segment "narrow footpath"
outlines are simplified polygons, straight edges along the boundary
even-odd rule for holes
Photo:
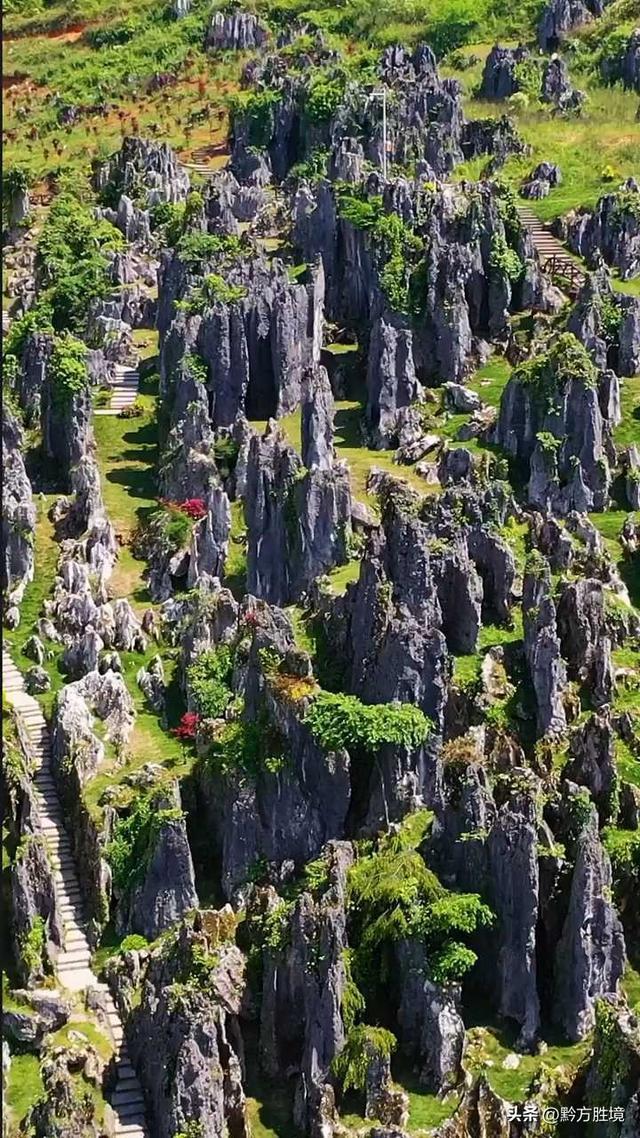
[[[2,690],[7,701],[20,717],[24,725],[34,760],[33,785],[39,813],[39,822],[52,865],[55,891],[64,924],[64,950],[59,954],[56,964],[56,973],[60,986],[72,992],[82,992],[89,988],[99,991],[106,1019],[105,1025],[115,1047],[117,1080],[110,1098],[110,1104],[115,1114],[115,1138],[148,1138],[145,1122],[144,1100],[140,1083],[129,1059],[121,1021],[107,985],[99,982],[91,967],[91,951],[86,935],[82,895],[75,868],[70,841],[65,829],[62,809],[51,770],[51,747],[48,727],[38,701],[26,692],[22,674],[4,652],[2,658]]]
[[[115,368],[115,383],[112,389],[111,401],[108,408],[94,408],[94,415],[114,415],[131,406],[135,401],[138,394],[139,382],[138,369],[116,363]]]

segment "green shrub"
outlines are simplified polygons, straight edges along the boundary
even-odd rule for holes
[[[585,387],[595,389],[597,385],[597,371],[584,347],[573,334],[566,332],[559,336],[550,349],[517,367],[512,374],[512,379],[524,384],[533,389],[538,399],[548,408],[554,406],[559,395],[571,381],[582,382]]]
[[[492,924],[493,914],[476,894],[461,894],[448,891],[426,865],[417,848],[424,835],[424,811],[406,818],[397,833],[387,835],[379,840],[377,848],[360,856],[349,871],[347,892],[351,943],[355,945],[354,962],[363,987],[373,989],[386,982],[393,960],[392,946],[397,941],[414,938],[425,946],[430,977],[437,982],[449,982],[460,979],[475,962],[475,954],[458,939],[470,935],[480,926]]]
[[[372,1061],[383,1058],[388,1060],[398,1044],[396,1038],[390,1031],[383,1028],[362,1024],[352,1028],[348,1034],[343,1049],[332,1061],[331,1068],[334,1075],[340,1081],[345,1092],[351,1089],[358,1091],[364,1090],[368,1071]]]
[[[279,91],[268,89],[245,95],[237,96],[233,101],[231,106],[233,122],[240,121],[246,126],[249,145],[256,147],[263,148],[268,146],[273,134],[275,109],[281,98]]]
[[[145,937],[138,934],[128,934],[123,940],[120,946],[120,952],[135,951],[139,951],[148,947],[148,942]]]
[[[217,302],[228,304],[237,303],[247,295],[246,286],[229,284],[221,275],[212,273],[206,276],[201,285],[193,290],[187,301],[177,302],[176,307],[181,308],[191,314],[201,314]]]
[[[125,815],[118,817],[114,826],[112,839],[107,845],[105,853],[111,868],[114,887],[120,896],[126,896],[143,879],[149,860],[153,853],[160,830],[166,822],[183,818],[182,812],[176,808],[158,808],[156,796],[152,793],[136,797]]]
[[[261,772],[276,773],[282,769],[285,761],[281,737],[265,714],[254,721],[237,720],[227,723],[211,742],[207,760],[212,769],[223,774],[238,774],[256,778]]]
[[[204,718],[218,718],[224,715],[233,695],[230,685],[233,668],[233,658],[231,650],[228,646],[224,645],[201,654],[187,670],[188,687],[194,702],[196,711]]]
[[[19,941],[19,952],[21,963],[26,974],[30,976],[41,974],[43,970],[46,941],[46,929],[44,919],[38,915],[33,920],[28,932],[21,934]]]
[[[44,297],[51,311],[51,321],[55,329],[79,332],[83,330],[92,300],[106,296],[109,289],[107,251],[121,249],[125,241],[119,231],[107,221],[96,221],[92,210],[77,200],[71,193],[61,193],[54,201],[50,208],[37,245],[36,256],[36,267],[45,290]]]
[[[411,748],[417,747],[427,739],[430,728],[429,722],[421,710],[410,704],[363,704],[357,697],[340,693],[320,692],[315,696],[307,713],[305,721],[316,741],[326,750],[351,749],[374,753],[386,744],[401,745]]]
[[[185,203],[158,202],[153,206],[150,216],[151,226],[154,231],[162,230],[162,243],[172,247],[178,244],[184,232],[185,224],[185,213],[186,207]]]
[[[524,266],[518,255],[508,244],[505,237],[499,234],[495,234],[492,239],[489,263],[491,269],[500,271],[511,281],[516,281],[521,277],[524,270]]]
[[[344,93],[344,84],[338,80],[331,81],[322,77],[311,84],[305,102],[305,113],[310,122],[317,124],[325,123],[335,114],[341,103]]]
[[[240,239],[236,236],[219,236],[207,233],[196,232],[183,234],[177,242],[177,252],[183,262],[193,269],[199,269],[206,263],[214,260],[222,267],[230,265],[241,254],[242,248]]]
[[[61,407],[68,406],[75,395],[87,388],[89,381],[86,362],[86,349],[84,344],[69,333],[64,333],[55,339],[50,361],[49,372],[51,378],[53,399],[54,403]]]

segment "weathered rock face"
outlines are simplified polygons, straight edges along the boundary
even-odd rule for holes
[[[43,333],[33,333],[26,338],[23,354],[17,380],[17,395],[27,423],[31,424],[37,421],[40,413],[41,392],[44,385],[53,344],[51,336]]]
[[[523,612],[525,647],[525,655],[536,700],[538,735],[563,731],[566,726],[566,717],[562,699],[566,681],[566,670],[561,654],[554,602],[551,597],[551,580],[548,564],[542,559],[534,561],[525,575],[523,589]]]
[[[582,579],[564,584],[558,603],[558,628],[564,656],[568,662],[569,674],[587,684],[597,707],[609,702],[612,692],[611,666],[610,661],[611,643],[607,634],[603,587],[601,582],[593,579]]]
[[[569,78],[567,66],[563,59],[555,55],[545,63],[542,76],[541,97],[543,101],[551,104],[557,109],[565,113],[579,111],[585,100],[584,93],[573,88]]]
[[[607,0],[550,0],[541,17],[538,29],[538,43],[545,51],[556,51],[560,44],[573,29],[588,23],[602,14],[607,4]]]
[[[301,448],[302,462],[307,469],[329,470],[333,465],[335,455],[333,442],[334,402],[331,387],[327,373],[323,366],[309,370],[304,379],[302,405],[302,433]]]
[[[382,197],[385,211],[399,216],[424,245],[424,287],[416,288],[411,299],[415,312],[410,329],[408,320],[389,310],[384,287],[384,260],[379,242],[346,215],[330,183],[321,180],[312,187],[302,182],[293,201],[294,238],[305,260],[310,261],[321,255],[327,279],[326,306],[331,320],[372,324],[368,372],[368,418],[375,429],[382,418],[381,429],[412,399],[419,397],[422,379],[461,381],[479,336],[499,336],[506,332],[508,311],[513,299],[511,285],[492,253],[495,243],[506,239],[495,190],[490,184],[480,183],[472,202],[459,187],[426,188],[419,177],[413,184],[401,179],[382,185],[378,175],[371,175],[365,184],[366,197]],[[522,245],[523,259],[531,256]]]
[[[559,166],[548,162],[543,162],[538,164],[530,174],[521,188],[520,193],[522,197],[532,199],[540,199],[549,195],[550,189],[562,183],[562,175]]]
[[[610,720],[609,713],[594,714],[581,726],[574,729],[571,735],[569,748],[570,760],[563,770],[563,777],[588,788],[598,811],[602,826],[616,821],[615,796],[617,781],[615,757],[615,734]]]
[[[640,29],[636,28],[631,34],[629,38],[613,56],[605,55],[600,64],[601,72],[605,81],[609,83],[622,82],[624,87],[640,93]]]
[[[2,544],[3,548],[1,586],[5,602],[9,606],[19,605],[27,583],[33,579],[34,569],[33,537],[36,518],[30,482],[26,472],[22,454],[24,444],[22,430],[5,403],[2,412],[2,465],[3,473],[2,496]]]
[[[489,850],[494,908],[500,922],[500,945],[498,957],[500,1013],[521,1025],[519,1045],[526,1050],[533,1045],[539,1029],[540,1013],[536,974],[536,925],[538,917],[538,890],[539,886],[535,808],[533,801],[527,796],[521,796],[519,800],[508,803],[501,808],[489,838]]]
[[[219,913],[201,911],[189,922],[183,923],[163,948],[153,951],[143,966],[135,954],[110,971],[110,979],[122,1012],[129,1013],[125,1030],[129,1053],[142,1083],[154,1133],[160,1138],[169,1138],[198,1123],[207,1134],[222,1134],[226,1128],[233,1138],[250,1138],[242,1082],[243,1053],[238,1021],[245,989],[244,958],[231,939],[236,923],[230,910]],[[142,997],[131,1009],[129,972],[133,973]],[[173,995],[178,984],[184,990],[178,999]]]
[[[109,188],[111,198],[116,202],[123,194],[133,207],[132,198],[138,197],[141,185],[146,192],[146,206],[150,207],[160,201],[177,202],[185,200],[189,189],[189,179],[187,173],[180,165],[174,153],[166,143],[158,143],[135,137],[125,137],[121,149],[97,170],[94,181],[96,190],[103,191]],[[134,239],[138,234],[125,232],[128,239]]]
[[[41,394],[41,427],[44,452],[55,464],[64,490],[68,489],[71,469],[77,465],[89,449],[92,438],[91,421],[92,404],[88,373],[86,385],[69,393],[59,391],[52,365],[48,369]]]
[[[483,99],[505,99],[520,89],[517,70],[518,66],[530,60],[531,56],[529,50],[521,45],[514,49],[502,47],[496,44],[491,50],[486,60],[483,72],[480,94]]]
[[[250,443],[245,502],[248,532],[247,573],[248,588],[251,593],[274,604],[285,604],[303,595],[317,577],[347,560],[347,541],[350,531],[351,501],[348,469],[342,464],[322,468],[317,465],[305,473],[297,453],[287,444],[277,425],[271,422],[262,440],[255,436]]]
[[[206,35],[205,46],[215,50],[247,50],[261,48],[267,40],[267,31],[255,16],[248,12],[238,10],[226,12],[214,12]]]
[[[231,513],[229,499],[220,485],[211,488],[206,501],[207,514],[192,529],[187,576],[187,585],[193,588],[204,575],[210,578],[223,576],[229,541],[231,526]]]
[[[183,313],[176,315],[175,302],[188,294],[196,279],[185,267],[177,254],[165,258],[159,274],[159,299],[158,322],[161,339],[160,367],[162,380],[166,388],[174,381],[179,365],[189,353],[196,352],[206,365],[212,422],[215,427],[231,427],[241,411],[249,418],[263,419],[289,414],[299,405],[304,374],[307,369],[319,363],[324,277],[321,267],[311,269],[308,284],[292,282],[280,261],[270,265],[260,256],[236,264],[229,272],[230,284],[238,287],[242,297],[228,302],[216,300],[206,307],[202,316],[185,317]]]
[[[97,1126],[95,1097],[90,1093],[82,1094],[79,1088],[78,1074],[97,1092],[102,1086],[103,1063],[97,1052],[89,1043],[83,1046],[57,1047],[46,1057],[41,1066],[41,1074],[45,1092],[37,1102],[30,1116],[30,1123],[36,1138],[94,1138]]]
[[[151,942],[192,909],[197,908],[198,904],[193,866],[180,799],[178,785],[174,784],[170,789],[164,802],[158,802],[158,810],[162,810],[161,820],[141,883],[127,900],[128,914],[126,918],[120,908],[120,920],[129,930],[141,934]]]
[[[11,858],[8,879],[11,903],[8,924],[15,960],[20,974],[27,986],[42,981],[45,969],[51,971],[58,950],[63,944],[63,923],[51,868],[43,840],[39,833],[39,812],[31,777],[31,761],[28,737],[19,718],[13,717],[3,728],[4,758],[2,785],[5,804],[6,849]],[[37,930],[40,921],[42,937]]]
[[[367,373],[367,417],[373,431],[375,445],[382,447],[397,445],[399,440],[399,413],[419,399],[422,389],[416,378],[413,355],[412,334],[407,321],[388,312],[376,319],[371,332]]]
[[[630,279],[640,274],[640,217],[637,205],[638,187],[634,184],[621,192],[607,194],[599,199],[593,212],[586,210],[570,213],[563,219],[562,233],[572,250],[586,259],[588,263],[597,263],[600,256],[610,266],[617,269],[623,281]]]
[[[442,719],[447,662],[446,639],[441,629],[442,615],[430,565],[429,550],[430,529],[413,511],[415,500],[402,484],[390,479],[383,516],[383,529],[371,535],[363,557],[358,581],[347,589],[345,596],[334,603],[328,616],[327,633],[336,650],[336,659],[348,689],[368,702],[385,702],[396,699],[414,703],[440,726]]]
[[[347,842],[331,842],[327,848],[329,871],[329,887],[316,902],[307,892],[298,899],[289,919],[286,947],[279,952],[265,952],[265,973],[260,1028],[260,1048],[263,1067],[271,1078],[290,1074],[292,1058],[297,1079],[294,1108],[296,1125],[304,1132],[313,1133],[317,1127],[325,1083],[328,1081],[330,1064],[344,1044],[345,1034],[341,1011],[341,1004],[347,979],[344,961],[344,950],[347,944],[345,906],[346,874],[353,860],[353,850]]]
[[[597,1005],[595,1016],[594,1046],[587,1073],[585,1091],[591,1098],[607,1104],[611,1109],[621,1103],[625,1105],[625,1121],[621,1130],[622,1138],[630,1138],[640,1118],[637,1088],[640,1077],[640,1043],[638,1017],[622,1002],[607,998]],[[617,1123],[609,1123],[607,1138],[614,1138],[613,1128]],[[616,1055],[617,1061],[612,1068],[610,1055]]]
[[[598,997],[616,993],[618,983],[624,970],[626,958],[622,925],[611,903],[611,865],[599,837],[596,815],[592,813],[579,838],[567,915],[556,953],[554,1017],[572,1041],[582,1039],[593,1028],[595,1016],[595,1001]]]
[[[599,404],[596,372],[572,335],[566,334],[549,351],[513,373],[502,394],[499,414],[494,433],[494,441],[509,453],[528,462],[530,470],[528,493],[529,502],[538,508],[562,515],[573,509],[583,512],[606,507],[610,478],[607,456],[608,431]],[[566,371],[561,360],[570,356],[575,360],[574,367]]]
[[[399,942],[398,949],[399,985],[401,997],[398,1013],[400,1044],[404,1053],[418,1066],[421,1084],[437,1093],[458,1085],[461,1080],[465,1041],[464,1025],[456,1004],[456,991],[444,990],[426,977],[427,963],[423,947],[413,942]]]
[[[196,615],[196,626],[185,638],[190,656],[212,644],[251,637],[250,647],[243,649],[234,687],[244,699],[246,723],[237,725],[254,742],[255,762],[250,755],[232,766],[220,761],[214,748],[203,738],[203,745],[210,757],[199,769],[199,786],[203,812],[211,831],[225,896],[232,897],[245,887],[257,859],[271,863],[276,873],[285,862],[298,867],[317,855],[328,840],[343,837],[351,793],[348,752],[327,753],[316,743],[304,721],[307,705],[304,693],[314,691],[309,658],[296,648],[290,623],[284,613],[248,598],[240,611],[231,615],[233,624],[226,622],[222,592],[217,603],[218,615],[204,620]],[[266,662],[271,659],[282,661],[278,671],[271,673]]]
[[[58,1030],[67,1023],[72,1012],[72,1004],[54,991],[50,993],[45,990],[31,991],[24,989],[18,989],[11,992],[12,998],[18,1002],[20,1008],[10,1011],[5,1007],[3,1014],[3,1030],[5,1035],[12,1043],[30,1050],[39,1051],[49,1034]]]

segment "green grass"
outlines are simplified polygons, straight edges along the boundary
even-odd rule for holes
[[[499,407],[501,396],[512,371],[512,367],[504,357],[496,355],[490,359],[488,363],[479,368],[469,380],[465,381],[465,385],[476,392],[481,399],[483,403],[495,407]]]
[[[622,986],[627,998],[630,1007],[636,1011],[636,1013],[640,1013],[640,973],[627,964],[624,975]]]
[[[621,382],[621,406],[622,420],[614,430],[614,439],[617,445],[621,447],[628,446],[634,443],[640,446],[640,376],[636,377],[625,377]]]
[[[126,596],[139,603],[148,603],[149,595],[143,580],[144,564],[134,559],[127,545],[139,523],[156,504],[157,495],[155,473],[158,450],[155,414],[156,400],[154,395],[141,394],[139,398],[144,408],[143,416],[135,419],[122,419],[117,416],[99,416],[94,418],[94,431],[96,442],[96,455],[101,474],[103,498],[108,516],[122,544],[109,586],[116,595]]]
[[[243,501],[237,500],[231,503],[231,528],[229,546],[225,569],[224,585],[230,589],[237,600],[241,599],[246,592],[247,554],[246,538],[247,530],[244,514]]]
[[[638,97],[618,86],[611,88],[601,87],[590,75],[572,73],[575,85],[587,91],[588,103],[580,118],[553,116],[549,108],[532,104],[526,109],[512,108],[505,102],[486,102],[473,97],[481,79],[482,65],[492,44],[487,42],[470,45],[465,51],[471,52],[481,60],[474,67],[460,71],[444,69],[461,81],[466,92],[465,109],[468,118],[497,117],[506,110],[513,117],[524,140],[532,146],[532,153],[524,157],[508,159],[500,175],[517,189],[536,164],[543,160],[555,162],[561,167],[563,178],[561,185],[553,189],[547,198],[527,203],[542,220],[549,220],[580,206],[593,207],[600,196],[640,168],[640,126],[635,120]],[[477,177],[487,160],[474,160],[456,168],[455,179]],[[611,166],[616,173],[613,184],[602,176],[606,166]],[[500,43],[506,43],[506,36],[502,33]],[[619,287],[628,292],[623,281]]]
[[[85,1040],[94,1047],[102,1060],[107,1063],[113,1054],[113,1045],[107,1035],[100,1030],[92,1020],[79,1019],[69,1022],[49,1037],[48,1044],[53,1047],[71,1047],[75,1045],[82,1044]],[[74,1034],[78,1034],[85,1038],[81,1040],[74,1040]]]
[[[511,1102],[521,1101],[526,1097],[532,1081],[542,1067],[558,1072],[577,1071],[589,1054],[592,1046],[590,1037],[576,1044],[550,1041],[543,1055],[521,1055],[519,1065],[515,1070],[505,1069],[502,1065],[507,1055],[513,1052],[516,1033],[504,1028],[477,1027],[470,1030],[466,1066],[471,1071],[484,1071],[489,1082],[496,1093]]]
[[[6,1092],[6,1104],[13,1118],[20,1123],[34,1104],[44,1093],[44,1086],[41,1078],[39,1059],[33,1054],[16,1054],[12,1056]]]

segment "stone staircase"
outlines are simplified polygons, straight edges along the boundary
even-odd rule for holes
[[[576,292],[584,282],[586,274],[579,262],[553,234],[529,207],[518,205],[518,213],[523,226],[529,233],[539,257],[542,269],[558,282],[562,289],[564,283],[570,285],[568,291]]]
[[[90,987],[100,993],[99,1001],[116,1054],[116,1083],[109,1100],[115,1115],[115,1138],[148,1138],[142,1089],[128,1055],[121,1020],[107,985],[98,981],[91,967],[91,952],[85,930],[82,895],[75,868],[70,842],[64,826],[62,809],[50,767],[51,753],[48,727],[37,700],[25,692],[23,676],[7,655],[2,653],[2,688],[4,697],[19,715],[25,728],[34,758],[33,786],[38,807],[41,831],[47,847],[52,867],[56,894],[64,924],[64,950],[59,953],[56,963],[56,974],[61,986],[69,991],[81,992]]]
[[[116,363],[115,368],[115,383],[113,387],[109,408],[95,408],[94,415],[112,415],[117,414],[134,403],[138,393],[139,383],[138,369]]]

